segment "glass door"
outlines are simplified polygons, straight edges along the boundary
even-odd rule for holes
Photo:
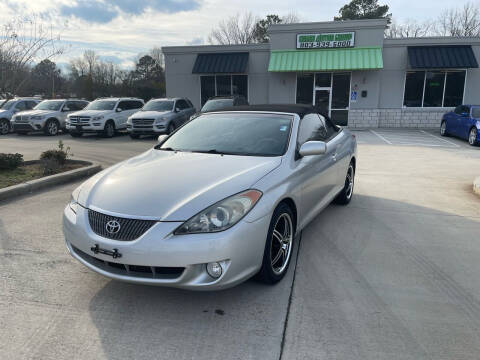
[[[331,93],[331,88],[317,88],[315,89],[314,100],[314,106],[317,107],[319,112],[327,115],[330,116]]]

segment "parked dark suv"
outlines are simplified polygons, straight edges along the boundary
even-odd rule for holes
[[[198,116],[202,113],[217,111],[228,107],[244,105],[249,105],[248,101],[244,96],[240,95],[233,95],[229,96],[216,96],[209,99],[207,101],[203,106],[200,111],[193,115],[190,119],[192,119]]]

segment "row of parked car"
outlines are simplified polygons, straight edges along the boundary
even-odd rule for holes
[[[9,100],[3,103],[0,109],[0,135],[5,135],[12,131],[21,134],[42,131],[47,135],[53,136],[62,131],[68,131],[72,137],[79,137],[86,133],[96,133],[108,137],[114,136],[117,131],[126,129],[132,138],[137,138],[143,135],[150,135],[169,134],[187,121],[200,113],[218,110],[224,107],[249,104],[243,96],[235,95],[231,96],[214,97],[208,100],[198,113],[189,99],[185,98],[169,98],[153,99],[145,103],[142,99],[134,98],[99,98],[91,102],[78,99],[54,99],[41,101],[35,98],[17,98]]]

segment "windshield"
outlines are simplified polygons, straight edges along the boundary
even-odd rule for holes
[[[10,110],[12,107],[16,102],[16,100],[10,100],[6,102],[2,107],[3,110]]]
[[[286,152],[293,117],[289,115],[246,113],[225,113],[221,114],[206,114],[199,116],[182,127],[162,144],[156,148],[162,150],[172,150],[253,156],[281,156]]]
[[[172,101],[171,101],[149,100],[146,104],[142,109],[142,111],[172,111],[173,109],[173,101]]]
[[[209,112],[214,111],[231,106],[233,106],[233,99],[217,99],[213,100],[208,100],[203,107],[202,106],[201,112]]]
[[[46,110],[59,111],[64,101],[52,100],[45,100],[47,101],[43,101],[34,107],[35,110]]]
[[[113,110],[115,107],[116,101],[108,100],[95,100],[87,106],[84,110]]]

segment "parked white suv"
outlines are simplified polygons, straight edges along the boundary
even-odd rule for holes
[[[25,134],[32,131],[38,131],[43,130],[45,134],[52,136],[57,135],[60,130],[65,130],[66,119],[68,114],[81,110],[88,105],[88,101],[72,99],[56,99],[52,100],[45,100],[41,102],[32,110],[20,112],[13,116],[11,123],[13,130],[19,134]]]
[[[137,98],[99,98],[92,102],[83,110],[68,115],[66,123],[66,127],[69,131],[72,137],[78,137],[85,133],[97,133],[102,134],[106,137],[113,137],[116,131],[126,128],[126,124],[128,117],[141,109],[144,105],[144,101]]]
[[[5,135],[9,133],[11,129],[10,121],[14,114],[19,113],[17,112],[33,109],[40,101],[39,99],[31,98],[16,98],[5,101],[0,109],[0,135]]]

